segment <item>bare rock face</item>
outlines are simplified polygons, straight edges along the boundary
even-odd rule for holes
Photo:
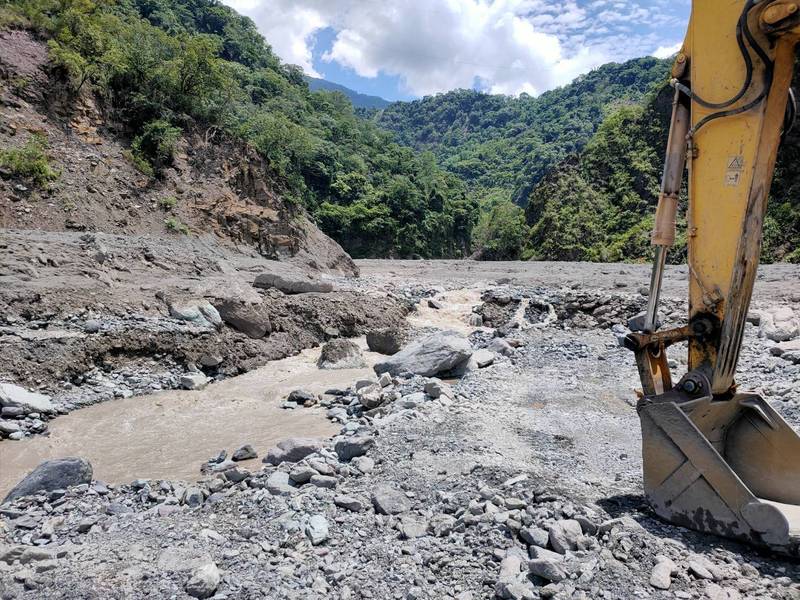
[[[442,331],[422,338],[413,342],[385,361],[376,364],[373,369],[379,375],[385,372],[395,375],[403,373],[412,373],[429,377],[456,372],[467,362],[472,354],[472,349],[468,340],[462,336],[452,331]]]
[[[38,466],[13,488],[4,499],[3,503],[10,502],[17,498],[60,489],[65,489],[70,486],[91,483],[93,471],[91,464],[87,460],[80,458],[64,458],[45,461]]]
[[[354,341],[338,338],[327,342],[323,347],[316,365],[321,369],[352,369],[363,368],[367,366],[359,346]]]

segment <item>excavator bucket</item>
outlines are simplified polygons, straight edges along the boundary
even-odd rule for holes
[[[759,545],[790,556],[800,557],[800,437],[764,399],[754,394],[737,394],[727,400],[714,400],[707,381],[694,395],[687,394],[680,383],[672,390],[660,395],[642,398],[638,407],[642,427],[644,486],[649,502],[660,517],[681,526]]]

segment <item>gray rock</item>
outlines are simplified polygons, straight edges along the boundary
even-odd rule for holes
[[[453,394],[452,388],[449,384],[445,383],[438,379],[432,379],[425,384],[424,389],[425,393],[432,398],[436,399],[443,395],[452,398]]]
[[[234,461],[240,461],[252,459],[259,457],[256,452],[252,446],[247,444],[235,450],[231,458]]]
[[[278,443],[276,447],[271,448],[263,460],[263,462],[274,465],[278,465],[282,462],[297,462],[322,448],[322,443],[320,440],[311,438],[289,438]]]
[[[475,327],[483,327],[483,318],[480,314],[472,313],[469,317],[468,322],[470,326]]]
[[[370,448],[374,445],[375,441],[373,437],[369,436],[357,436],[353,437],[345,437],[338,440],[335,444],[335,451],[340,461],[347,462],[356,457],[365,455]]]
[[[321,475],[317,474],[312,476],[309,482],[313,486],[321,488],[332,489],[336,487],[338,483],[338,479],[336,477]]]
[[[493,364],[496,358],[495,353],[490,350],[484,348],[476,351],[472,354],[471,360],[474,361],[478,368],[484,368]]]
[[[361,512],[365,507],[365,502],[358,498],[346,495],[338,495],[334,497],[334,504],[337,506],[352,512]]]
[[[189,373],[181,376],[179,382],[181,388],[188,390],[200,390],[206,387],[210,381],[208,377],[202,373]]]
[[[182,503],[193,509],[202,505],[205,499],[205,497],[201,489],[193,486],[186,489],[182,498]]]
[[[17,498],[60,489],[66,489],[67,487],[90,483],[92,478],[92,466],[87,460],[80,458],[64,458],[44,461],[17,484],[4,498],[3,503],[9,502]]]
[[[428,308],[429,307],[433,309],[438,310],[439,310],[443,308],[443,307],[442,303],[434,299],[430,298],[427,301]]]
[[[559,555],[554,555],[552,552],[550,556],[544,556],[532,559],[528,563],[528,568],[531,573],[548,581],[557,583],[567,578],[567,574],[563,562],[563,558]]]
[[[786,305],[768,312],[762,312],[759,327],[759,335],[776,342],[784,342],[797,338],[800,334],[800,318],[795,315],[793,310]]]
[[[403,517],[400,522],[398,528],[402,539],[414,539],[426,536],[428,529],[428,523],[422,520],[408,517]]]
[[[399,351],[407,341],[408,335],[407,331],[399,328],[392,327],[382,329],[374,330],[367,333],[366,338],[368,347],[371,351],[386,355],[393,355]]]
[[[365,409],[370,410],[379,406],[384,402],[383,389],[379,383],[372,383],[368,385],[358,388],[357,393],[359,401]]]
[[[20,424],[14,421],[0,420],[0,433],[11,434],[17,432],[21,430]]]
[[[365,368],[367,365],[362,354],[360,347],[354,342],[350,340],[342,338],[337,338],[326,343],[322,348],[320,356],[317,362],[318,369],[354,369]]]
[[[468,340],[456,332],[444,331],[432,334],[413,342],[386,360],[375,365],[374,369],[377,375],[387,372],[394,376],[404,373],[412,373],[424,376],[431,377],[456,371],[468,361],[472,353],[472,349]]]
[[[268,478],[265,485],[266,488],[272,495],[285,496],[293,494],[296,490],[289,482],[290,478],[289,474],[281,471],[274,471]]]
[[[372,493],[372,503],[377,513],[387,515],[401,514],[410,510],[411,504],[406,495],[400,490],[387,486],[380,486]]]
[[[219,585],[221,578],[220,572],[215,563],[208,563],[194,570],[191,574],[190,578],[185,585],[185,591],[191,596],[197,598],[208,598],[214,595]]]
[[[378,382],[381,387],[383,388],[387,387],[392,384],[392,378],[390,374],[388,373],[383,373],[379,378]]]
[[[362,473],[367,474],[371,473],[374,469],[375,463],[373,459],[367,456],[360,456],[352,459],[351,463],[356,469]]]
[[[303,389],[298,389],[291,391],[287,398],[287,401],[302,405],[306,405],[310,406],[317,403],[318,399],[316,395]]]
[[[296,465],[289,473],[290,479],[294,482],[301,485],[309,482],[313,476],[318,475],[318,471],[307,465]]]
[[[576,550],[578,540],[582,534],[582,530],[579,522],[571,519],[557,521],[549,527],[549,539],[550,545],[557,553],[564,554],[569,550]]]
[[[329,527],[326,518],[320,514],[315,514],[309,518],[304,530],[306,535],[314,546],[321,544],[328,539],[329,533]]]
[[[671,585],[671,578],[672,574],[677,572],[677,567],[672,560],[663,556],[657,557],[657,563],[652,569],[649,582],[652,587],[664,590],[669,589]]]
[[[49,396],[28,391],[24,388],[10,383],[0,383],[0,406],[21,408],[26,414],[35,413],[45,413],[49,414],[54,412],[54,407]]]
[[[239,467],[235,467],[225,471],[224,474],[225,478],[233,483],[239,483],[251,477],[251,473],[246,469]]]
[[[506,341],[501,338],[494,338],[489,344],[486,349],[491,352],[502,355],[506,356],[510,356],[514,354],[514,348]]]
[[[258,305],[250,305],[239,302],[229,300],[216,304],[216,307],[222,320],[232,328],[244,334],[253,339],[260,339],[264,337],[272,331],[271,323],[265,307]]]
[[[713,580],[713,574],[709,570],[703,563],[698,560],[690,560],[688,564],[689,571],[698,578],[708,580]]]
[[[452,515],[444,514],[439,514],[432,517],[429,522],[429,530],[431,534],[437,537],[445,537],[451,533],[456,523],[456,519]]]
[[[310,292],[323,293],[328,293],[334,290],[331,282],[323,280],[310,274],[304,273],[299,270],[293,271],[285,270],[284,272],[278,273],[263,273],[257,276],[253,283],[254,287],[266,289],[275,288],[287,294],[312,293]]]
[[[538,546],[544,548],[547,546],[549,539],[549,532],[539,527],[532,526],[530,527],[521,529],[519,533],[521,539],[530,545]]]
[[[93,319],[89,319],[84,324],[84,332],[92,334],[100,331],[101,325],[100,321]]]
[[[211,303],[204,299],[190,299],[188,300],[174,301],[169,303],[169,312],[172,317],[181,320],[193,323],[201,326],[218,328],[222,326],[223,322],[218,310]]]

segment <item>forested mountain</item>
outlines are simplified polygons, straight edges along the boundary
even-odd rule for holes
[[[305,77],[311,91],[325,90],[341,92],[349,99],[355,108],[368,109],[381,109],[385,108],[391,104],[391,102],[378,96],[365,94],[358,92],[347,87],[324,79],[307,76]]]
[[[622,64],[611,63],[585,74],[566,86],[546,92],[535,98],[523,93],[517,98],[462,89],[427,97],[413,102],[392,104],[375,117],[379,125],[396,133],[399,141],[414,148],[433,152],[445,169],[460,176],[483,197],[500,194],[512,198],[517,204],[524,205],[531,189],[552,166],[583,148],[608,112],[617,106],[638,103],[654,86],[666,80],[670,62],[649,57],[632,60]]]
[[[658,94],[654,94],[644,105],[621,107],[606,118],[581,155],[562,163],[547,175],[530,194],[526,210],[527,221],[530,228],[525,256],[544,259],[608,261],[644,259],[650,257],[649,236],[659,189],[671,109],[672,89],[665,86]],[[761,258],[766,261],[787,260],[800,263],[800,136],[796,130],[781,146],[764,227],[764,244]],[[671,259],[685,259],[685,234],[681,232]],[[800,61],[795,68],[795,85],[800,84]]]
[[[264,158],[274,189],[286,199],[305,206],[322,228],[354,256],[460,256],[469,251],[477,209],[459,178],[438,168],[432,155],[422,154],[394,142],[393,135],[356,116],[351,102],[339,92],[310,91],[300,68],[282,64],[250,21],[216,0],[70,0],[0,0],[0,28],[28,28],[48,40],[53,75],[68,83],[74,95],[91,93],[130,139],[130,159],[142,172],[156,179],[173,162],[179,140],[186,131],[202,132],[209,140],[221,134],[244,140]]]

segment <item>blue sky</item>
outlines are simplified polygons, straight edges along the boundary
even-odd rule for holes
[[[251,17],[282,60],[302,66],[306,72],[366,93],[390,99],[410,99],[459,87],[478,87],[494,93],[518,94],[522,92],[537,94],[565,83],[601,64],[647,55],[667,56],[675,52],[683,37],[691,0],[642,0],[637,2],[613,0],[395,0],[389,3],[372,0],[225,0],[230,5]]]

